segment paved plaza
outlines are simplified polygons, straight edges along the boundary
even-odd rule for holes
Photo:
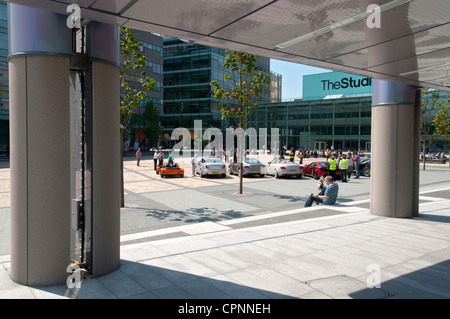
[[[124,163],[125,191],[126,206],[121,211],[121,267],[108,275],[83,280],[80,288],[69,289],[66,285],[43,287],[28,287],[17,284],[10,280],[8,271],[10,267],[9,244],[9,162],[0,162],[0,298],[26,298],[39,299],[68,298],[91,299],[97,298],[174,299],[313,299],[450,298],[450,172],[448,165],[430,165],[420,174],[420,218],[398,219],[375,216],[369,213],[370,178],[351,179],[345,184],[338,182],[340,188],[338,204],[331,206],[303,207],[308,194],[315,191],[316,181],[309,177],[280,179],[267,176],[263,178],[244,178],[244,194],[238,195],[238,176],[228,176],[224,179],[191,177],[189,159],[179,160],[180,165],[186,169],[185,178],[162,178],[154,173],[152,156],[144,156],[139,168],[132,157],[127,157]]]

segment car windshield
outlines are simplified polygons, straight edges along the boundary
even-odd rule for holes
[[[220,163],[218,164],[222,163],[222,160],[218,158],[205,158],[204,157],[203,162],[208,163]]]
[[[249,164],[261,164],[259,160],[255,159],[246,159],[245,162]]]
[[[325,162],[319,162],[318,164],[323,167],[329,167],[329,163]]]

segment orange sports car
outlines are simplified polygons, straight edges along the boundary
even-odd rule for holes
[[[184,176],[184,169],[179,167],[179,166],[180,165],[176,164],[171,165],[167,164],[162,166],[157,166],[157,174],[160,174],[161,178],[169,176],[177,176],[183,178]]]

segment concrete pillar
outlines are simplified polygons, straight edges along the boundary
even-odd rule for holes
[[[27,285],[44,285],[65,284],[68,276],[67,269],[74,254],[73,227],[71,216],[74,182],[79,176],[74,163],[77,157],[73,146],[82,141],[72,137],[78,124],[74,119],[77,112],[70,108],[79,106],[80,87],[70,67],[74,55],[72,51],[72,30],[67,27],[65,16],[16,4],[9,4],[10,53],[9,57],[11,142],[11,278],[16,282]],[[90,61],[89,68],[83,71],[85,80],[86,134],[87,193],[84,240],[87,269],[95,276],[101,276],[119,267],[120,259],[120,93],[119,60],[119,27],[94,22],[90,22],[87,28],[86,47]]]
[[[88,26],[87,47],[89,56],[92,62],[90,74],[92,85],[92,108],[91,112],[92,120],[92,210],[91,226],[92,238],[91,246],[92,252],[91,267],[93,276],[99,276],[110,272],[119,267],[120,261],[120,132],[120,76],[119,63],[120,59],[119,42],[120,36],[118,27],[101,23],[91,22]]]
[[[418,132],[420,121],[420,105],[415,86],[383,80],[373,80],[372,123],[371,196],[371,213],[379,216],[396,217],[403,218],[417,216],[418,212],[418,187],[419,183],[418,176],[419,172],[418,161],[419,156],[418,149]]]
[[[65,282],[67,276],[66,269],[69,262],[70,242],[69,238],[70,220],[70,192],[69,119],[69,60],[71,56],[71,30],[66,27],[65,18],[52,13],[9,3],[9,63],[11,143],[11,276],[14,281],[27,285],[50,285]]]

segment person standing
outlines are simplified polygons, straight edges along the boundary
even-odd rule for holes
[[[192,175],[193,177],[197,176],[195,174],[195,168],[197,160],[197,155],[196,153],[194,157],[193,157],[191,161],[192,171]]]
[[[334,180],[336,180],[337,161],[335,159],[334,154],[331,158],[331,160],[329,162],[329,172],[333,179]]]
[[[341,176],[341,181],[343,182],[347,182],[347,177],[348,161],[346,156],[344,155],[343,154],[342,158],[339,163],[339,167]]]
[[[354,154],[353,161],[355,172],[355,177],[357,180],[360,176],[359,163],[360,165],[360,157],[359,155],[355,150]]]
[[[169,166],[173,166],[173,162],[174,160],[173,155],[171,151],[169,151],[168,160],[168,162]]]
[[[158,160],[158,153],[155,149],[153,158],[154,162],[154,170],[156,171],[157,164]]]
[[[299,164],[303,164],[303,160],[305,155],[304,152],[305,151],[299,150],[299,152],[298,156],[300,157],[300,161]]]
[[[290,152],[289,155],[290,162],[292,162],[293,164],[295,156],[295,151],[294,147],[292,147]]]
[[[159,163],[159,166],[162,167],[163,165],[164,156],[160,148],[158,156]]]
[[[137,166],[140,166],[141,155],[142,155],[141,149],[139,146],[136,152]]]

